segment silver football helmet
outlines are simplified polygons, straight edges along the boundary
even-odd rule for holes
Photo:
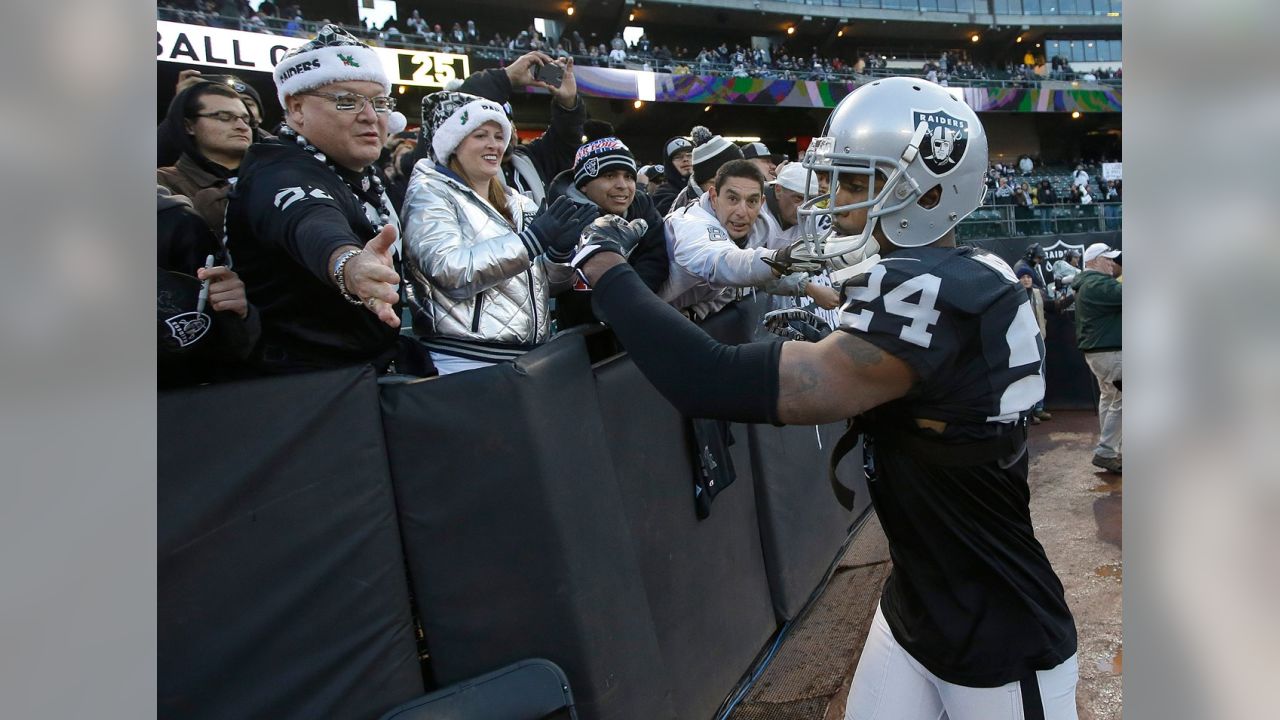
[[[988,142],[982,125],[973,109],[941,86],[919,78],[891,77],[866,84],[845,97],[831,113],[822,137],[814,138],[802,161],[810,179],[815,172],[830,173],[828,192],[807,198],[798,211],[803,236],[819,256],[830,257],[845,251],[835,248],[866,244],[878,223],[885,238],[900,247],[919,247],[933,243],[981,204],[986,191],[983,175],[988,161]],[[836,231],[831,215],[868,207],[867,222],[859,235],[828,245]],[[866,201],[837,205],[836,200],[841,175],[864,175],[869,187]],[[942,190],[938,201],[927,208],[919,202],[935,186]]]

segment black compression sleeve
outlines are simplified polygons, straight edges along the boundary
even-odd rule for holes
[[[686,416],[720,419],[741,422],[766,422],[778,424],[780,342],[760,342],[731,346],[718,343],[684,316],[652,293],[629,265],[623,264],[611,268],[593,285],[592,300],[596,316],[609,324],[641,371],[670,402]]]

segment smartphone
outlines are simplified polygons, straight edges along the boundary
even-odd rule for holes
[[[539,81],[547,83],[557,88],[561,86],[563,79],[564,71],[561,65],[555,64],[545,64],[539,66],[535,73],[535,79]]]

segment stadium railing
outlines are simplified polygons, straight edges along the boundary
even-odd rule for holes
[[[448,41],[434,42],[415,34],[405,33],[390,36],[358,26],[351,26],[334,23],[372,44],[395,49],[426,50],[466,54],[475,58],[506,62],[513,61],[529,51],[485,44],[471,44]],[[910,72],[903,70],[876,69],[863,72],[814,70],[810,68],[781,69],[772,66],[765,68],[748,68],[748,76],[790,80],[862,83],[871,78],[900,75],[924,77],[924,72]],[[284,36],[292,36],[286,29],[290,21],[277,18],[264,18],[265,27],[255,25],[242,18],[229,16],[213,16],[186,10],[157,8],[158,19],[163,20]],[[639,56],[628,50],[628,59],[622,65],[622,69],[643,70],[647,61],[650,71],[668,73],[682,66],[692,75],[733,76],[737,67],[728,63],[700,62],[693,58],[675,58],[660,60],[652,55]],[[1083,73],[1057,73],[1054,77],[1033,79],[948,77],[948,85],[955,87],[1032,88],[1043,82],[1068,81],[1083,82]],[[606,57],[575,54],[574,63],[584,66],[619,67]],[[299,31],[293,36],[310,37],[322,26],[318,22],[303,20],[297,24]],[[1098,79],[1088,84],[1120,88],[1122,79]],[[542,48],[549,55],[556,57],[555,48]]]
[[[1020,236],[1074,234],[1122,230],[1123,202],[1096,202],[1089,205],[1062,204],[1040,205],[1024,208],[1011,204],[987,204],[980,207],[959,223],[956,229],[958,240],[973,240]]]

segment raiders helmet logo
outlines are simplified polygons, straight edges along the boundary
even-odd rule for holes
[[[173,339],[178,342],[179,347],[186,347],[200,340],[210,328],[211,324],[209,316],[203,313],[187,312],[164,320],[170,329]]]
[[[957,118],[942,110],[930,112],[913,111],[913,125],[918,128],[923,121],[927,127],[925,135],[921,142],[919,150],[921,160],[929,171],[938,176],[947,174],[957,166],[967,150],[969,131],[969,122]]]
[[[587,176],[596,177],[599,172],[599,162],[598,158],[591,158],[584,163],[583,171]]]

